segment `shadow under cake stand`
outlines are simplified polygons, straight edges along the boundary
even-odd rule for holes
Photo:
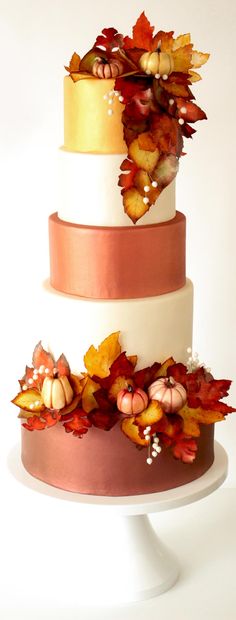
[[[224,481],[227,475],[227,454],[221,445],[215,441],[215,454],[214,463],[205,474],[195,481],[167,491],[142,495],[119,497],[110,497],[86,495],[64,491],[42,482],[30,476],[19,462],[19,450],[14,467],[10,466],[13,475],[25,485],[45,495],[68,502],[73,502],[78,505],[80,510],[78,517],[92,516],[95,523],[100,516],[97,536],[91,539],[90,532],[84,531],[84,538],[89,542],[84,549],[79,544],[78,553],[78,568],[86,565],[86,554],[92,554],[93,575],[82,570],[81,576],[86,572],[84,584],[80,577],[78,584],[78,598],[80,602],[87,604],[132,602],[150,598],[159,595],[173,586],[179,576],[179,568],[177,560],[156,534],[147,515],[153,513],[172,509],[189,504],[205,497],[218,488]],[[86,585],[89,579],[89,591],[93,593],[91,602]]]

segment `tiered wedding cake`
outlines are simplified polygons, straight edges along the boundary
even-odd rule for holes
[[[22,459],[27,471],[50,484],[69,490],[100,495],[131,495],[168,489],[188,482],[202,475],[213,462],[213,423],[233,409],[218,401],[228,392],[230,381],[215,381],[210,373],[189,356],[192,338],[193,288],[185,273],[185,216],[175,210],[175,177],[183,146],[183,136],[188,137],[194,132],[188,123],[205,118],[205,114],[192,102],[191,83],[200,77],[193,70],[206,62],[208,55],[193,50],[189,34],[173,39],[173,33],[158,32],[156,36],[143,13],[133,29],[133,39],[124,38],[112,28],[104,30],[92,49],[82,60],[74,53],[64,81],[64,145],[60,150],[60,202],[58,212],[49,217],[50,263],[50,281],[44,285],[44,301],[47,312],[47,333],[42,334],[50,353],[39,342],[34,351],[32,368],[27,368],[21,383],[21,391],[13,402],[21,407],[22,429]]]

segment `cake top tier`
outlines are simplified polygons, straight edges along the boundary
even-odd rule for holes
[[[133,28],[132,38],[119,34],[115,28],[105,28],[97,38],[93,46],[82,59],[74,52],[67,69],[70,75],[65,81],[65,148],[75,151],[105,153],[125,153],[126,157],[121,165],[122,174],[118,177],[123,199],[124,210],[135,224],[145,214],[156,201],[163,190],[174,178],[178,172],[179,159],[183,153],[183,137],[190,138],[195,131],[190,124],[207,118],[205,114],[193,101],[194,97],[190,88],[191,84],[201,79],[195,70],[201,67],[208,59],[209,55],[194,50],[190,34],[183,34],[174,39],[174,32],[155,31],[143,12]]]

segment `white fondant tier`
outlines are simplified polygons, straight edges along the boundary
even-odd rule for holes
[[[192,339],[193,287],[191,281],[187,280],[186,285],[177,291],[156,297],[128,300],[97,301],[68,295],[60,293],[51,287],[48,280],[44,283],[42,292],[43,296],[39,301],[41,310],[40,319],[40,333],[43,344],[48,349],[57,357],[62,353],[66,355],[72,371],[84,371],[83,356],[92,344],[96,347],[111,333],[117,331],[121,332],[120,338],[122,350],[126,350],[128,355],[138,355],[138,368],[150,365],[155,361],[163,361],[171,355],[178,361],[185,363],[188,357],[187,348],[191,345]]]
[[[121,173],[120,166],[126,154],[96,154],[72,152],[62,147],[59,151],[59,173],[58,202],[58,214],[60,219],[77,224],[99,226],[133,226],[132,222],[129,217],[125,214],[122,202],[121,189],[118,185],[118,178]],[[161,194],[157,201],[143,217],[138,221],[136,225],[152,224],[167,221],[175,217],[175,182],[172,182]]]

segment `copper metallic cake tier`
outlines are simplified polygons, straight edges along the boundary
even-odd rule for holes
[[[50,280],[53,287],[62,292],[88,298],[101,299],[128,299],[155,296],[175,291],[183,287],[186,281],[185,270],[185,216],[177,211],[175,218],[171,220],[157,224],[135,227],[97,227],[72,224],[59,219],[56,213],[49,217],[50,261]]]
[[[150,465],[146,464],[147,452],[145,448],[140,450],[124,436],[118,423],[109,431],[105,431],[92,427],[82,439],[78,439],[71,435],[66,433],[62,425],[59,424],[49,429],[30,432],[22,427],[22,461],[25,468],[31,475],[53,486],[69,491],[95,495],[118,496],[137,495],[163,491],[186,484],[198,478],[206,472],[212,464],[214,459],[214,425],[206,426],[201,426],[201,435],[197,441],[198,445],[198,451],[195,461],[191,464],[186,464],[174,458],[171,452],[165,449],[160,453],[155,461]]]

